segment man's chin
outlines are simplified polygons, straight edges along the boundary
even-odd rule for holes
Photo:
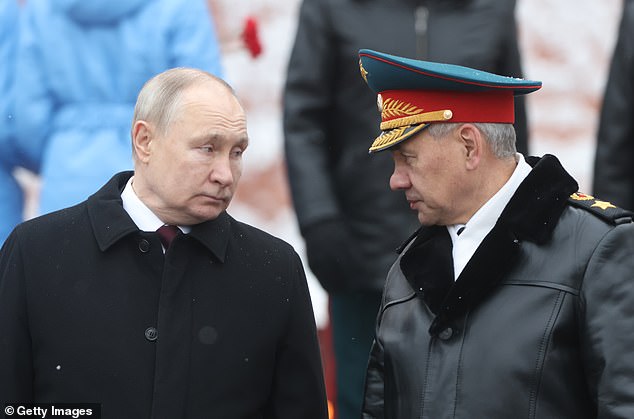
[[[200,212],[202,213],[197,214],[200,220],[199,222],[209,221],[218,218],[218,217],[226,208],[222,207],[224,208],[216,208],[210,209],[208,208],[203,211]]]
[[[418,215],[418,219],[421,225],[425,226],[429,226],[437,224],[437,223],[429,217],[419,212]]]
[[[218,218],[219,215],[226,210],[226,205],[203,205],[196,208],[188,208],[187,211],[189,221],[189,225],[199,224],[200,223]]]

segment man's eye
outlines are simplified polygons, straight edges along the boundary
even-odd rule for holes
[[[234,158],[238,158],[241,157],[244,151],[245,150],[240,149],[236,149],[232,151],[232,155]]]
[[[213,147],[211,146],[204,146],[200,147],[200,150],[206,153],[209,153],[213,152]]]

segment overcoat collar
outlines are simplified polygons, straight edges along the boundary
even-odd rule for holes
[[[98,191],[87,199],[86,204],[93,231],[101,251],[105,251],[115,243],[126,236],[140,231],[124,209],[121,197],[123,189],[133,173],[132,171],[118,173]],[[191,231],[187,236],[198,241],[212,252],[219,261],[224,262],[230,232],[231,218],[226,212],[222,212],[216,219],[207,221],[193,226]]]
[[[542,244],[548,241],[567,203],[567,198],[578,189],[577,183],[564,169],[554,156],[546,155],[542,158],[528,157],[527,161],[533,168],[505,208],[493,229],[484,239],[459,277],[454,281],[451,254],[451,241],[444,226],[423,227],[400,260],[400,267],[411,286],[436,316],[430,328],[430,333],[435,336],[446,327],[452,327],[452,321],[485,299],[492,289],[512,267],[518,255],[522,240]]]

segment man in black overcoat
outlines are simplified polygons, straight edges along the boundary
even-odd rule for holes
[[[148,81],[139,94],[131,131],[135,171],[117,174],[84,203],[22,223],[13,231],[0,252],[0,405],[27,403],[99,403],[103,419],[245,418],[322,419],[328,416],[321,363],[309,291],[300,259],[289,244],[234,219],[226,211],[240,178],[242,157],[248,143],[245,112],[228,84],[201,70],[179,68],[167,71]]]

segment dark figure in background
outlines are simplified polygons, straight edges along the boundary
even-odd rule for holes
[[[469,0],[416,1],[412,0],[305,0],[301,6],[297,34],[289,65],[284,100],[285,149],[292,197],[301,232],[305,240],[309,266],[330,296],[332,325],[337,369],[337,403],[339,419],[357,418],[360,410],[367,356],[372,342],[373,329],[385,276],[396,255],[395,250],[416,226],[416,219],[400,196],[389,190],[387,181],[393,165],[388,155],[368,156],[366,141],[377,133],[376,100],[358,76],[358,48],[365,47],[392,51],[396,54],[470,66],[482,70],[517,76],[522,76],[514,15],[515,1]],[[523,101],[519,100],[516,115],[519,149],[525,153],[527,133]]]
[[[632,162],[634,158],[634,0],[625,0],[618,36],[612,59],[601,112],[598,134],[594,172],[593,193],[620,206],[630,209],[634,209],[634,166]]]
[[[133,419],[146,418],[327,419],[327,409],[318,342],[310,297],[300,258],[289,244],[236,220],[226,212],[241,176],[242,156],[248,143],[245,113],[230,87],[215,76],[199,70],[179,68],[162,73],[150,80],[140,92],[134,113],[132,136],[134,171],[117,173],[104,187],[80,204],[17,225],[0,252],[0,405],[10,402],[102,403],[103,419]],[[167,223],[175,235],[170,245],[156,231]]]
[[[363,415],[365,419],[493,419],[526,418],[624,419],[634,417],[634,281],[634,214],[608,203],[577,192],[578,185],[554,156],[526,157],[516,151],[513,125],[513,95],[529,93],[541,88],[541,82],[499,76],[469,68],[403,58],[368,50],[360,51],[361,72],[381,103],[381,134],[371,145],[370,152],[389,150],[395,165],[389,186],[402,193],[423,226],[406,243],[388,275],[377,322],[376,337],[368,367]]]

